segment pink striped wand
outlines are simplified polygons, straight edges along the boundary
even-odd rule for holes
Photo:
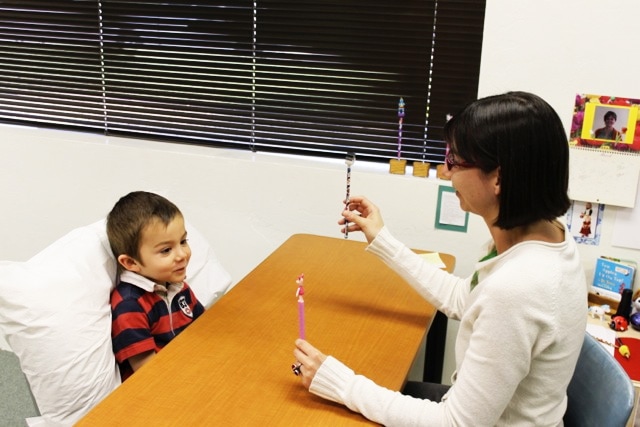
[[[299,331],[299,339],[305,339],[305,328],[304,305],[304,298],[303,300],[304,290],[303,284],[304,278],[304,274],[300,274],[297,279],[296,282],[298,286],[296,293],[298,304]]]

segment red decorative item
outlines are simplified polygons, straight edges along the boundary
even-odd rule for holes
[[[640,339],[635,338],[623,337],[621,339],[624,345],[628,346],[630,353],[630,357],[628,358],[624,357],[617,349],[614,353],[615,358],[620,363],[632,380],[636,381],[640,381],[640,363],[638,363],[638,359],[640,356]]]
[[[610,325],[611,329],[613,329],[616,331],[621,331],[619,332],[626,331],[628,328],[628,323],[627,319],[622,316],[613,316]]]

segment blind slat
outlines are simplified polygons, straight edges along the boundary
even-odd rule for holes
[[[111,1],[76,0],[50,1],[12,0],[0,2],[0,121],[49,126],[116,135],[246,149],[338,157],[354,151],[361,160],[385,161],[396,156],[398,132],[397,106],[400,96],[406,101],[402,143],[404,159],[443,162],[442,128],[446,117],[476,98],[484,16],[485,0],[407,0],[398,4],[380,0],[369,1],[364,8],[361,1],[278,0]]]

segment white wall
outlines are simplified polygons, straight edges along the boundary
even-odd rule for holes
[[[191,222],[209,238],[222,261],[232,275],[234,282],[238,281],[293,233],[308,233],[341,237],[338,226],[345,190],[346,167],[343,160],[319,160],[126,139],[0,126],[2,137],[0,144],[0,191],[3,207],[3,220],[0,224],[0,259],[25,260],[72,228],[92,222],[106,214],[118,198],[132,190],[143,189],[163,194],[177,204]],[[462,233],[433,230],[438,184],[450,185],[439,180],[387,174],[388,166],[374,165],[356,161],[352,169],[351,194],[366,194],[380,205],[390,228],[410,246],[458,253],[469,236]],[[470,227],[479,239],[486,240],[488,236],[473,217]],[[472,262],[461,260],[457,268],[464,274],[471,272]],[[363,240],[361,234],[351,233],[350,239]],[[478,249],[467,250],[474,259]]]
[[[344,194],[345,162],[281,157],[199,147],[0,126],[0,189],[2,214],[0,224],[0,260],[25,260],[72,228],[92,222],[105,215],[119,196],[140,189],[158,192],[173,200],[183,211],[186,217],[209,238],[236,283],[289,236],[295,233],[309,233],[340,237],[337,224]],[[527,90],[541,95],[555,107],[568,129],[575,93],[591,93],[640,98],[640,86],[636,83],[640,60],[634,56],[637,32],[634,17],[640,16],[640,4],[635,0],[608,2],[589,0],[487,0],[487,8],[479,93],[483,96],[508,90]],[[470,218],[468,234],[433,229],[438,180],[387,174],[387,167],[375,167],[356,161],[352,175],[352,194],[366,194],[379,205],[389,228],[409,246],[452,253],[457,257],[456,274],[469,275],[488,235],[483,223],[475,217]],[[585,268],[592,273],[593,260],[601,253],[638,259],[639,252],[610,247],[611,228],[616,209],[607,205],[600,247],[582,247]],[[449,345],[444,377],[447,381],[454,362]],[[457,325],[452,321],[448,341],[452,341]],[[352,234],[349,238],[362,240],[358,234]]]
[[[640,58],[636,55],[638,41],[637,18],[640,14],[640,2],[633,0],[619,0],[612,2],[592,0],[529,0],[523,1],[487,0],[479,93],[479,97],[510,90],[527,90],[538,94],[550,102],[559,114],[569,134],[575,95],[581,93],[640,98],[640,87],[638,73]],[[606,206],[600,246],[580,246],[587,273],[592,275],[595,258],[602,254],[640,260],[640,251],[611,247],[611,233],[618,207]]]

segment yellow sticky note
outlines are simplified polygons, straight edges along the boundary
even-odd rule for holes
[[[432,252],[434,253],[423,253],[418,255],[421,257],[429,263],[436,266],[440,268],[445,268],[446,266],[444,262],[442,260],[437,252]]]

